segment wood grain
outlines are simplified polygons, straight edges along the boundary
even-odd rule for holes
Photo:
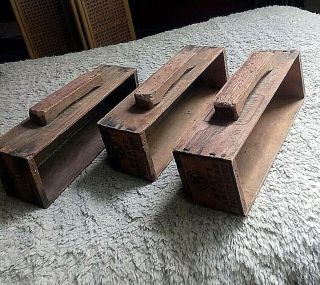
[[[43,126],[36,124],[29,118],[25,120],[0,138],[0,162],[2,177],[7,193],[18,198],[47,208],[60,194],[104,148],[96,123],[103,115],[114,107],[137,87],[136,70],[117,66],[105,66],[100,70],[103,81],[102,86],[91,91],[88,95],[80,98],[56,117],[50,124]],[[75,89],[70,87],[70,92]]]
[[[173,66],[176,59],[169,60],[169,68],[163,66],[159,72],[161,81],[165,86],[165,95],[160,102],[150,109],[144,109],[137,105],[135,91],[102,119],[98,124],[107,149],[109,162],[115,169],[153,181],[158,177],[172,159],[172,150],[194,122],[201,116],[213,99],[217,92],[227,80],[224,48],[219,48],[188,46],[175,56],[179,58],[177,66]],[[181,62],[186,62],[190,67],[174,82],[176,74],[171,77],[181,66]],[[156,90],[162,89],[154,78],[147,83],[153,82]],[[168,81],[173,80],[174,84],[168,89]],[[186,56],[185,60],[180,58]]]
[[[188,63],[191,59],[196,53],[196,49],[191,47],[190,49],[186,48],[184,49],[174,57],[166,64],[162,66],[159,70],[150,77],[142,84],[139,86],[135,92],[135,98],[137,106],[148,109],[150,109],[160,102],[165,95],[167,91],[171,88],[174,83],[176,83],[187,70],[194,67]]]
[[[216,120],[212,114],[214,102],[207,108],[202,120],[193,125],[190,132],[183,137],[174,151],[174,155],[183,184],[185,190],[194,202],[209,207],[237,214],[246,215],[251,207],[272,163],[282,144],[297,112],[302,104],[304,95],[304,88],[300,62],[300,56],[298,51],[273,51],[273,69],[260,80],[252,91],[238,119],[234,121]],[[234,80],[234,76],[230,80]]]
[[[248,97],[255,87],[264,76],[273,69],[273,52],[260,52],[258,53],[253,53],[248,59],[226,84],[220,91],[215,99],[214,108],[215,106],[215,118],[222,120],[236,120],[238,119]]]
[[[103,68],[102,66],[93,71],[80,76],[63,87],[50,95],[29,109],[30,118],[34,123],[38,123],[44,126],[52,122],[58,115],[72,104],[81,98],[86,95],[95,88],[100,87],[103,83],[102,74],[99,71]]]

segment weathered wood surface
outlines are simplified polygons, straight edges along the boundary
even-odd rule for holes
[[[156,91],[161,87],[154,79],[159,75],[160,81],[164,84],[166,92],[159,103],[153,106],[150,110],[143,108],[137,104],[135,95],[136,91],[129,96],[99,122],[99,126],[107,149],[109,153],[108,158],[111,164],[115,169],[153,181],[158,177],[172,159],[172,149],[184,134],[203,112],[227,79],[224,49],[219,48],[188,46],[175,56],[179,59],[177,65],[171,64],[176,62],[174,57],[169,63],[169,67],[163,66],[156,75],[151,76]],[[145,82],[147,91],[150,87],[150,80]],[[176,71],[184,70],[182,75],[176,76]],[[186,66],[181,67],[181,62],[186,62]],[[176,79],[172,85],[170,81],[172,78]],[[173,77],[169,75],[168,70],[172,71]],[[181,55],[186,56],[186,60],[181,59]],[[170,83],[168,88],[168,79]]]
[[[212,89],[221,88],[226,81],[226,72],[224,72],[225,67],[224,56],[224,48],[195,47],[193,46],[188,46],[183,50],[190,50],[191,53],[197,52],[197,56],[193,56],[193,67],[178,80],[176,84],[169,89],[160,103],[150,110],[145,110],[138,107],[134,96],[135,92],[129,96],[118,106],[106,115],[99,123],[104,126],[107,126],[121,130],[126,130],[140,133],[152,125],[168,111],[181,96],[200,76],[207,79],[211,84]],[[205,72],[206,70],[210,71],[209,76]],[[217,70],[212,70],[214,66]],[[204,82],[203,85],[207,85]]]
[[[150,109],[160,102],[172,85],[178,81],[184,73],[188,71],[188,69],[193,68],[192,64],[188,63],[196,54],[196,50],[191,48],[192,49],[185,49],[174,57],[166,64],[161,67],[157,72],[147,79],[144,83],[139,86],[135,92],[135,99],[138,106],[143,108]]]
[[[214,103],[215,111],[215,118],[222,119],[237,120],[240,114],[249,95],[258,83],[269,72],[273,69],[273,52],[261,52],[259,53],[253,53],[248,59],[241,67],[239,71],[235,73],[232,77],[224,86],[220,91],[217,96]]]
[[[273,161],[283,142],[297,112],[302,104],[304,95],[304,87],[301,71],[299,51],[274,51],[272,57],[273,69],[269,72],[256,84],[243,108],[237,121],[232,122],[215,118],[214,109],[214,100],[207,110],[203,120],[192,127],[192,131],[184,136],[174,151],[174,155],[183,184],[186,191],[194,202],[213,208],[225,211],[244,215],[248,213]],[[242,80],[240,76],[235,75],[230,80]],[[236,86],[236,82],[230,82],[230,86]],[[257,74],[260,69],[256,69]],[[239,72],[243,71],[240,67]]]
[[[30,119],[35,123],[39,123],[41,125],[46,125],[52,122],[58,115],[72,104],[81,98],[86,95],[96,87],[100,87],[103,83],[103,78],[100,71],[103,67],[101,66],[94,70],[80,76],[63,87],[42,100],[32,107],[29,110]]]
[[[25,120],[0,138],[0,159],[2,171],[2,179],[8,194],[29,202],[37,204],[47,208],[59,195],[104,148],[96,123],[102,116],[116,105],[137,87],[136,69],[113,66],[104,66],[99,72],[103,78],[102,86],[91,91],[87,95],[80,98],[61,113],[49,124],[41,126],[33,122],[30,118]],[[70,92],[75,89],[71,88]],[[61,97],[65,97],[63,93]]]
[[[109,83],[103,85],[73,104],[68,108],[50,124],[41,127],[36,125],[29,119],[24,120],[21,124],[12,129],[0,138],[0,148],[2,152],[13,153],[17,155],[26,157],[38,153],[69,130],[94,108],[107,97],[126,80],[130,80],[136,70],[113,66],[109,66],[105,81]]]

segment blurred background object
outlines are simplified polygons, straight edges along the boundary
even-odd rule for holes
[[[9,0],[0,0],[0,63],[5,62],[62,54],[75,51],[118,43],[140,38],[194,23],[205,21],[216,16],[222,16],[247,10],[272,5],[289,5],[305,9],[314,12],[320,12],[320,0],[198,0],[164,0],[160,1],[132,0],[11,0],[12,6]]]
[[[84,41],[82,46],[86,47],[93,48],[130,41],[136,39],[129,6],[127,0],[70,0],[74,3],[72,6],[74,15],[77,20],[77,26],[81,37]]]
[[[304,0],[304,8],[307,10],[312,11],[310,12],[320,13],[320,1],[318,0]]]
[[[81,50],[80,42],[77,36],[73,34],[70,28],[70,23],[68,15],[64,9],[63,0],[10,0],[11,4],[13,10],[29,54],[30,58],[37,58],[47,56],[58,55]]]

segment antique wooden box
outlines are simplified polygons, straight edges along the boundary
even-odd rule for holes
[[[96,122],[106,113],[116,105],[137,87],[136,69],[114,66],[102,66],[79,77],[29,109],[30,117],[4,135],[0,139],[0,155],[1,175],[4,186],[8,194],[43,207],[48,207],[60,194],[104,148]]]
[[[299,51],[267,51],[253,53],[241,68],[230,79],[208,106],[200,122],[195,123],[191,131],[186,134],[174,151],[174,156],[183,183],[183,187],[193,202],[212,208],[237,214],[246,215],[250,209],[277,154],[297,113],[303,102],[304,94],[304,88]]]
[[[225,53],[223,48],[188,46],[183,49],[108,114],[98,123],[105,144],[108,152],[108,158],[112,166],[117,170],[153,181],[158,177],[172,159],[172,151],[184,134],[189,131],[190,127],[203,113],[211,103],[218,90],[224,85],[227,79],[227,74],[225,62]]]

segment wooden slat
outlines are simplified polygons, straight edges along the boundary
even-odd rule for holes
[[[156,107],[149,110],[141,110],[136,104],[134,93],[127,97],[120,105],[105,116],[99,123],[102,125],[120,129],[123,130],[133,130],[138,133],[142,132],[153,124],[161,117],[176,100],[178,100],[182,93],[186,91],[194,82],[223,52],[223,48],[199,47],[189,47],[186,49],[193,49],[197,52],[190,63],[195,66],[186,73],[185,73],[175,85],[167,91],[166,95]],[[210,77],[214,78],[214,76],[218,77],[219,73],[223,74],[223,72],[218,72]],[[224,77],[225,79],[225,72]]]
[[[102,76],[100,72],[103,67],[102,65],[93,71],[87,73],[80,76],[63,87],[50,95],[29,109],[30,118],[33,122],[44,126],[52,122],[58,115],[72,104],[81,98],[86,95],[95,88],[99,87],[103,84],[103,80]]]
[[[171,88],[174,83],[176,83],[187,70],[194,67],[188,63],[192,57],[196,54],[197,50],[193,48],[185,48],[175,56],[172,58],[155,73],[139,86],[135,92],[135,99],[138,106],[147,109],[151,109],[161,101],[167,91]]]
[[[224,119],[229,120],[236,120],[238,119],[248,97],[260,80],[273,69],[273,52],[259,52],[251,54],[247,61],[241,67],[231,78],[220,91],[215,99],[214,108],[215,106],[215,118],[222,120]]]
[[[80,38],[82,46],[85,50],[88,50],[88,44],[87,39],[85,35],[83,23],[81,17],[80,19],[80,14],[79,10],[78,5],[76,2],[76,0],[70,0],[70,4],[73,15]]]

